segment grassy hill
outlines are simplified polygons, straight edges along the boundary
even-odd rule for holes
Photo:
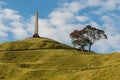
[[[120,53],[102,54],[98,54],[87,52],[82,52],[78,51],[71,47],[60,43],[56,41],[50,39],[44,38],[28,38],[28,39],[12,42],[7,42],[0,45],[0,80],[119,80],[120,78]]]
[[[39,49],[67,49],[65,48],[69,49],[67,48],[73,48],[64,44],[62,44],[56,41],[46,38],[26,38],[28,39],[17,41],[11,42],[7,42],[0,45],[0,50],[25,50],[28,49],[26,50],[30,49],[32,50]]]

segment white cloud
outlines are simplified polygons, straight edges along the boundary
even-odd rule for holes
[[[28,36],[26,30],[23,28],[13,28],[15,29],[11,29],[11,33],[12,32],[15,39],[27,38],[26,37]]]
[[[116,36],[114,35],[119,34],[119,29],[120,29],[116,23],[115,25],[116,21],[114,21],[112,17],[104,15],[102,18],[103,22],[103,26],[109,36]]]
[[[79,11],[79,10],[83,8],[83,7],[80,3],[76,2],[71,2],[73,3],[69,3],[66,7],[67,10],[68,8],[68,11],[75,12],[75,13]]]
[[[21,16],[17,14],[19,13],[18,12],[14,10],[6,8],[2,9],[1,8],[0,14],[1,12],[1,17],[2,19],[11,20],[17,21],[20,20]]]
[[[111,46],[108,41],[109,40],[103,39],[99,41],[97,41],[93,44],[92,49],[93,49],[97,52],[100,53],[103,52],[101,53],[106,53],[111,47]]]
[[[61,7],[56,10],[66,11],[70,12],[75,13],[84,8],[84,6],[80,3],[76,1],[74,1],[70,3],[65,2],[67,3],[61,4]]]
[[[103,8],[107,9],[108,10],[113,10],[118,9],[118,5],[120,5],[120,0],[108,0],[104,3],[103,4]]]
[[[21,39],[27,37],[28,37],[27,30],[25,28],[25,23],[24,22],[28,23],[21,18],[24,18],[20,15],[19,14],[17,11],[7,8],[1,8],[0,11],[0,32],[2,37],[6,37],[6,38],[13,35],[13,39]]]
[[[0,37],[7,37],[8,35],[6,32],[2,31],[0,31]]]
[[[91,6],[94,7],[99,6],[102,2],[102,0],[93,0],[95,1],[91,0],[85,0],[86,4],[84,5],[91,7]]]
[[[76,16],[76,19],[81,22],[85,22],[89,20],[89,17],[85,16]]]
[[[1,21],[0,24],[0,31],[8,31],[9,28],[3,24],[2,23]]]
[[[50,21],[53,25],[58,26],[68,23],[72,21],[73,21],[74,17],[74,14],[67,11],[63,11],[59,10],[56,11],[57,10],[53,11],[50,15]]]

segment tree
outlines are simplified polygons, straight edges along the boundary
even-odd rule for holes
[[[89,25],[88,25],[82,30],[75,30],[70,34],[70,38],[72,38],[72,45],[73,43],[74,47],[79,46],[80,48],[78,49],[82,49],[80,50],[84,51],[84,49],[86,46],[90,49],[87,51],[90,51],[91,50],[91,46],[97,41],[101,39],[107,39],[107,36],[103,30],[97,29],[93,27],[92,27]]]

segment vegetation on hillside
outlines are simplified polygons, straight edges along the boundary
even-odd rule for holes
[[[0,52],[0,78],[4,78],[4,80],[115,80],[119,80],[120,76],[120,55],[119,53],[113,54],[99,54],[84,52],[82,53],[78,51],[71,49],[52,49],[53,50],[49,49],[45,50],[35,50],[17,51],[6,51]]]
[[[82,49],[80,50],[84,51],[86,46],[90,49],[87,50],[90,51],[91,50],[91,46],[97,41],[101,39],[107,39],[107,36],[103,30],[97,29],[96,28],[89,25],[88,25],[82,30],[74,30],[70,35],[70,36],[72,39],[72,45],[73,43],[74,47],[79,46],[80,48],[78,49]]]
[[[1,44],[0,47],[0,80],[119,80],[120,78],[120,55],[119,53],[103,54],[98,54],[90,52],[83,52],[77,51],[77,50],[66,45],[65,45],[53,40],[44,38],[31,38],[27,39],[13,42],[9,42]],[[44,42],[44,46],[43,44]],[[57,46],[57,50],[56,48]]]
[[[39,49],[69,49],[73,48],[64,44],[62,44],[58,42],[51,39],[43,38],[26,38],[28,39],[18,41],[10,42],[6,42],[0,45],[0,51],[3,50],[24,50],[28,49],[32,50]]]

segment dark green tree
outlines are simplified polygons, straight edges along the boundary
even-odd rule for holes
[[[80,48],[83,52],[85,48],[86,46],[90,49],[88,51],[92,50],[91,49],[91,46],[97,41],[101,39],[107,39],[107,36],[103,30],[97,29],[93,27],[92,27],[89,25],[87,25],[84,29],[80,30],[74,30],[70,35],[71,40],[72,38],[72,45],[73,43],[74,47],[79,46],[79,50]]]

